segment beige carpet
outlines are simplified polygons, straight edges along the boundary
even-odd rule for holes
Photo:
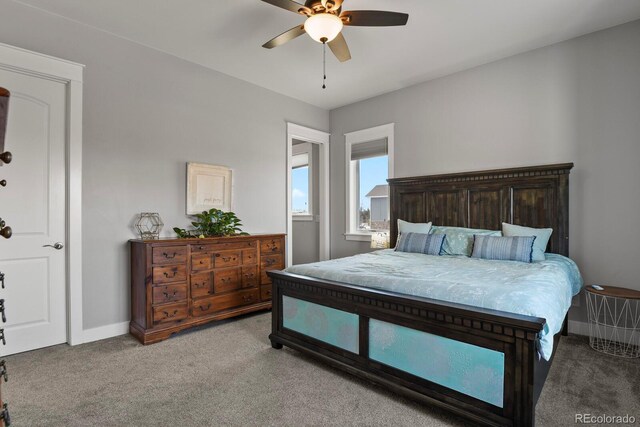
[[[14,426],[223,426],[302,425],[425,426],[464,425],[464,421],[435,408],[422,406],[318,363],[290,349],[272,350],[267,338],[270,328],[271,313],[263,313],[207,326],[151,346],[142,346],[129,335],[73,347],[62,345],[8,357],[10,381],[3,386],[3,394],[9,403]],[[537,408],[537,424],[544,426],[574,425],[575,413],[608,414],[612,415],[631,413],[640,421],[640,360],[621,360],[592,351],[583,337],[570,336],[563,338]]]

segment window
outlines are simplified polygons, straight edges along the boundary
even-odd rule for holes
[[[347,228],[345,236],[349,240],[359,240],[366,241],[370,240],[372,232],[389,231],[390,227],[389,193],[386,179],[392,176],[393,162],[393,124],[351,133],[346,135],[347,183]]]
[[[312,173],[312,152],[310,143],[305,143],[301,144],[297,144],[293,146],[291,182],[292,182],[292,212],[294,219],[300,220],[305,219],[312,219],[313,211],[312,202],[313,198]]]

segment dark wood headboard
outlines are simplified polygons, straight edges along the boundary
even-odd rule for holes
[[[434,225],[500,230],[502,222],[537,228],[554,228],[547,251],[568,256],[569,244],[568,236],[569,208],[568,175],[574,163],[559,164],[414,177],[388,179],[390,190],[391,229],[390,241],[393,248],[397,238],[397,219],[413,222],[425,222],[432,221]]]

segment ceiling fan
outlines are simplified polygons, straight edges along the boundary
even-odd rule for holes
[[[406,25],[408,18],[408,14],[395,12],[367,10],[349,11],[342,11],[343,0],[306,0],[304,5],[291,0],[262,0],[273,5],[307,17],[305,22],[277,36],[263,45],[264,48],[270,49],[281,45],[305,33],[318,42],[329,45],[331,50],[341,63],[351,59],[351,55],[344,37],[341,33],[343,26],[397,26]]]

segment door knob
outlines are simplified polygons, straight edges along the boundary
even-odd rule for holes
[[[63,248],[64,246],[62,243],[58,242],[54,243],[56,244],[51,245],[47,244],[48,245],[43,245],[43,247],[51,247],[57,250],[59,250]]]
[[[0,161],[5,162],[3,163],[9,164],[12,160],[12,156],[11,152],[7,152],[9,151],[0,154]]]
[[[0,236],[4,237],[5,238],[10,238],[12,234],[12,230],[11,227],[6,226],[6,225],[5,221],[1,218],[0,219]]]

